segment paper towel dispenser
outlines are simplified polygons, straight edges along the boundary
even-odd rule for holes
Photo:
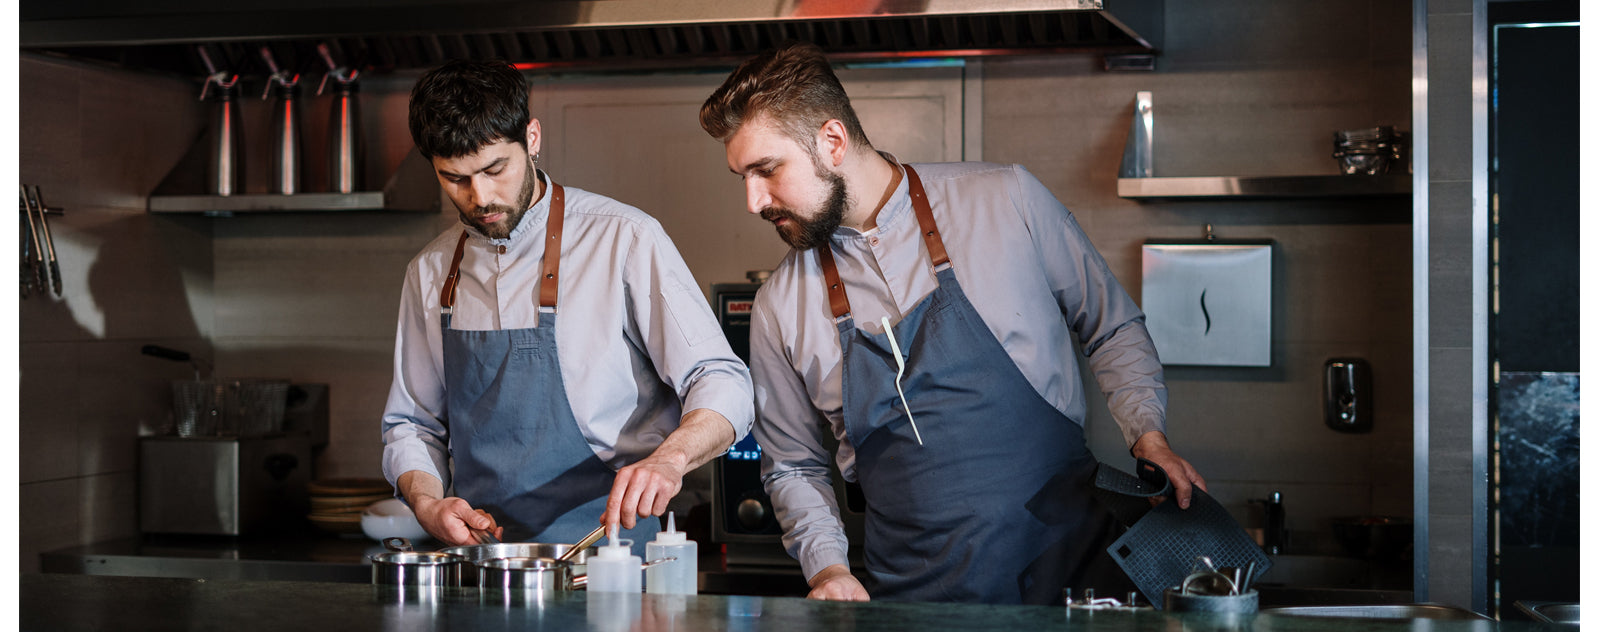
[[[1271,366],[1272,304],[1272,240],[1237,241],[1205,240],[1193,241],[1148,241],[1143,245],[1142,262],[1143,273],[1142,304],[1147,326],[1163,365],[1186,365],[1264,367]]]

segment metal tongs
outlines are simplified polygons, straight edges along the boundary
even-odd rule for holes
[[[1254,562],[1244,569],[1233,567],[1216,568],[1209,556],[1197,556],[1189,574],[1180,586],[1180,592],[1185,595],[1236,596],[1243,594],[1253,578]]]
[[[25,251],[22,297],[27,298],[35,289],[47,295],[51,290],[57,297],[62,295],[62,284],[59,265],[55,252],[41,192],[36,185],[30,191],[27,185],[19,185],[21,199],[28,222],[30,233]]]

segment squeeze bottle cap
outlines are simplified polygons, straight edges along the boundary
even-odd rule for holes
[[[618,539],[618,525],[610,525],[608,528],[608,544],[598,547],[598,557],[606,559],[615,559],[627,557],[631,552],[631,541]],[[621,544],[626,541],[629,544]]]
[[[687,540],[687,533],[675,530],[675,525],[674,512],[669,511],[666,530],[658,532],[656,536],[655,543],[665,545],[676,545],[685,543]]]

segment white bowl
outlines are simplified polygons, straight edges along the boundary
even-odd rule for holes
[[[372,503],[361,513],[361,528],[363,533],[370,538],[380,541],[392,537],[403,537],[415,542],[420,542],[431,538],[417,521],[411,509],[399,499],[389,498]]]

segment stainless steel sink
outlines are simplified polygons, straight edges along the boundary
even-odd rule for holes
[[[1579,625],[1580,604],[1575,603],[1545,602],[1531,601],[1516,601],[1516,606],[1535,620],[1545,623],[1553,623]]]
[[[1443,619],[1466,620],[1488,620],[1489,618],[1463,608],[1437,604],[1408,604],[1394,605],[1307,606],[1268,608],[1260,611],[1264,614],[1295,616],[1379,619]]]

